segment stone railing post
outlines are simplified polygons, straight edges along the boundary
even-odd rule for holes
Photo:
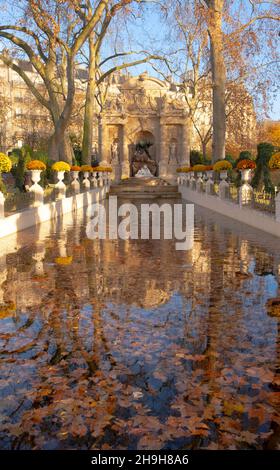
[[[239,190],[239,206],[241,207],[251,202],[253,197],[253,189],[249,182],[251,171],[250,169],[244,169],[246,170],[241,170],[242,180],[242,184]]]
[[[97,173],[98,172],[94,171],[92,173],[91,181],[93,188],[96,188],[98,186]]]
[[[84,171],[83,174],[84,178],[82,182],[82,186],[86,189],[90,189],[89,173],[88,171]]]
[[[5,198],[4,194],[0,191],[0,219],[3,218],[4,218],[4,206]]]
[[[220,200],[221,199],[226,199],[229,191],[229,184],[226,180],[227,176],[227,171],[221,171],[220,173],[220,177],[221,181],[219,185],[219,192],[218,192]]]
[[[79,171],[73,171],[71,172],[72,178],[71,187],[75,193],[78,193],[80,190],[79,173]]]
[[[64,180],[65,171],[57,171],[56,175],[57,175],[58,182],[55,185],[56,195],[56,199],[62,199],[66,197],[66,186],[63,180]]]
[[[198,172],[197,174],[196,185],[196,189],[198,192],[202,192],[203,182],[202,176],[202,172]]]
[[[211,195],[212,195],[214,191],[213,192],[214,186],[213,175],[213,171],[209,170],[207,172],[206,192],[206,194]]]
[[[190,185],[189,183],[190,189],[195,190],[196,188],[196,180],[194,174],[194,172],[190,172],[189,175],[190,173]]]
[[[275,197],[275,211],[276,221],[280,223],[280,190],[277,195]]]

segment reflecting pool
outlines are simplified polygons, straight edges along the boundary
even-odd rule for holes
[[[277,449],[280,436],[280,359],[279,316],[268,308],[269,300],[279,297],[280,253],[278,240],[200,208],[196,208],[193,250],[175,251],[175,240],[89,240],[86,236],[87,215],[83,211],[0,240],[0,417],[0,448],[8,449]]]

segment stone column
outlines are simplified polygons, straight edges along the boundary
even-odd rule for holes
[[[158,162],[159,160],[159,176],[163,178],[167,176],[168,164],[168,153],[167,132],[166,125],[162,119],[160,119],[159,122],[159,153],[160,151]]]
[[[125,122],[122,127],[122,140],[121,161],[121,177],[129,177],[130,175],[129,151],[128,145],[127,130],[127,125]]]
[[[103,166],[108,166],[109,164],[108,141],[108,131],[106,121],[105,122],[104,116],[100,116],[98,122],[98,148],[99,160],[99,164]]]
[[[186,121],[182,126],[181,148],[181,155],[180,166],[182,167],[186,166],[189,167],[190,165],[190,123],[189,119],[186,119]]]

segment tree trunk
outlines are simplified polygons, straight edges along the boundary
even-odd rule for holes
[[[204,162],[207,158],[207,142],[202,142],[202,151]]]
[[[95,55],[94,44],[92,39],[90,36],[89,43],[89,78],[87,87],[84,116],[83,130],[82,153],[82,164],[91,164],[92,142],[93,130],[93,126],[95,111],[95,75],[96,71],[95,62]]]
[[[209,31],[211,54],[211,64],[213,88],[213,125],[212,158],[214,162],[225,158],[225,147],[226,125],[225,98],[225,91],[226,73],[223,52],[222,14],[224,4],[224,0],[208,0],[207,3],[209,7]]]
[[[49,141],[49,156],[51,160],[58,161],[65,161],[72,165],[74,154],[71,142],[68,134],[60,128],[58,127],[50,138]]]

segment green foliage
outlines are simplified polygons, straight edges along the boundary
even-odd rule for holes
[[[74,149],[76,148],[73,149],[74,153],[74,159],[73,164],[76,165],[81,166],[82,164],[82,150],[80,149]]]
[[[48,153],[46,151],[40,150],[38,150],[33,152],[33,160],[38,160],[46,164],[47,165],[49,161]]]
[[[201,152],[197,150],[191,150],[190,153],[190,160],[191,166],[193,166],[199,164],[203,164],[203,156]]]
[[[74,134],[70,134],[70,139],[72,146],[74,154],[73,166],[74,165],[82,166],[82,148],[81,137],[78,136]]]
[[[21,190],[23,190],[24,184],[24,177],[27,163],[31,160],[33,156],[33,152],[30,146],[26,145],[20,149],[19,148],[17,152],[18,156],[18,162],[16,166],[14,174],[15,176],[16,183],[16,187]]]
[[[254,177],[252,181],[252,187],[257,188],[263,184],[266,192],[273,192],[274,188],[270,176],[270,172],[268,164],[270,159],[274,152],[274,147],[271,143],[264,142],[257,145],[257,155],[256,162],[257,166],[255,172]]]
[[[225,159],[226,160],[230,163],[231,163],[232,167],[236,166],[235,165],[235,161],[234,157],[230,154],[226,154]]]
[[[245,159],[254,160],[254,158],[251,152],[246,150],[240,152],[238,160],[243,160]]]
[[[7,193],[7,191],[6,186],[2,179],[2,178],[0,173],[0,192],[2,192],[5,196]]]

